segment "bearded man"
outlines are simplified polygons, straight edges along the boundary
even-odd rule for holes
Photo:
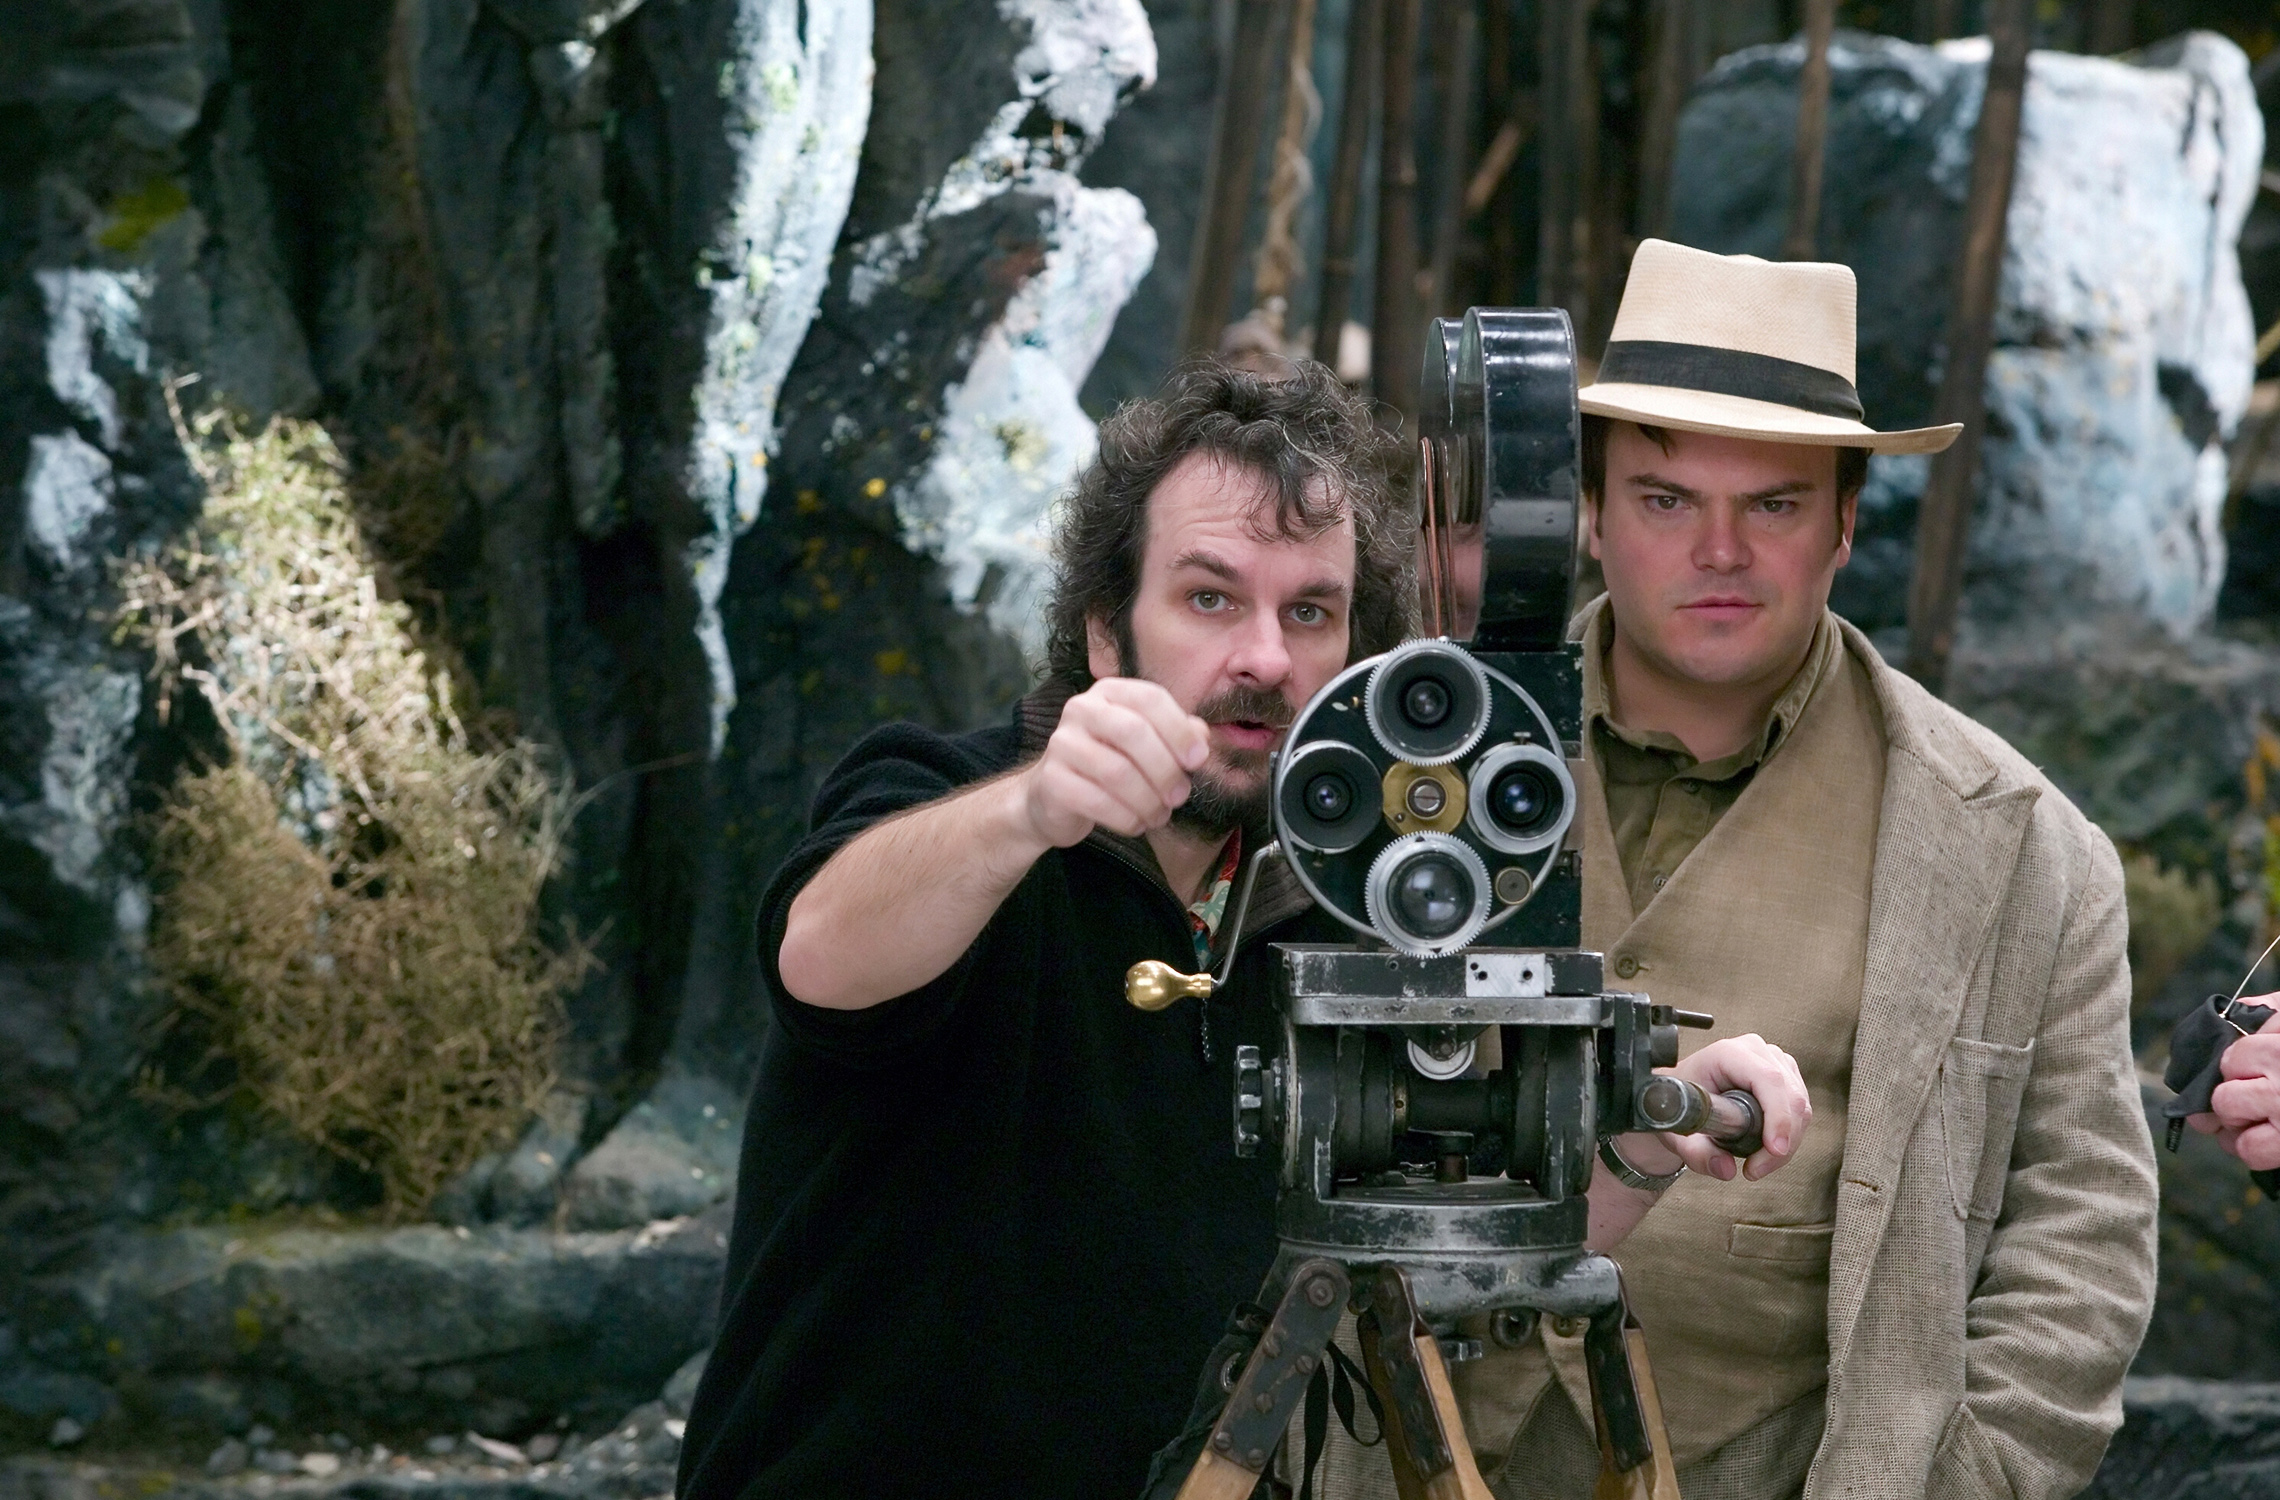
[[[2150,1318],[2154,1287],[2156,1179],[2128,1035],[2127,921],[2119,863],[2109,840],[2005,742],[1887,666],[1867,639],[1826,607],[1836,571],[1847,562],[1869,453],[1936,452],[1957,427],[1881,433],[1867,426],[1854,387],[1855,283],[1848,267],[1722,257],[1651,240],[1639,248],[1596,383],[1582,390],[1588,542],[1607,589],[1575,622],[1585,673],[1584,938],[1623,983],[1771,1040],[1797,1056],[1817,1122],[1798,1159],[1777,1177],[1715,1191],[1639,1160],[1628,1180],[1668,1192],[1617,1255],[1647,1337],[1686,1499],[2067,1497],[2087,1483],[2121,1417],[2120,1385]],[[1468,1424],[1506,1496],[1581,1500],[1597,1467],[1577,1328],[1546,1319],[1540,1344],[1458,1367]]]
[[[1141,1490],[1152,1452],[1181,1429],[1199,1369],[1233,1305],[1254,1295],[1274,1255],[1275,1163],[1235,1158],[1225,1132],[1235,1046],[1271,1041],[1270,941],[1337,941],[1347,935],[1274,864],[1255,889],[1231,986],[1155,1016],[1124,1003],[1123,974],[1138,959],[1201,967],[1229,940],[1221,919],[1243,853],[1264,841],[1270,755],[1304,703],[1348,663],[1396,645],[1409,625],[1411,511],[1388,477],[1389,444],[1364,405],[1317,365],[1275,381],[1204,363],[1103,424],[1099,453],[1063,509],[1045,683],[1004,725],[954,737],[893,725],[859,743],[820,789],[811,828],[762,898],[758,937],[772,1016],[744,1141],[720,1329],[686,1428],[680,1492],[687,1500],[972,1495],[1126,1497]],[[1700,1051],[1678,1071],[1710,1088],[1752,1088],[1766,1111],[1766,1151],[1747,1165],[1760,1177],[1795,1152],[1809,1113],[1794,1063],[1755,1037]],[[1652,1196],[1606,1181],[1593,1191],[1594,1233],[1611,1240],[1648,1208]],[[1674,1147],[1702,1171],[1733,1177],[1732,1160],[1692,1137]],[[1677,1160],[1659,1137],[1625,1138],[1643,1160]]]

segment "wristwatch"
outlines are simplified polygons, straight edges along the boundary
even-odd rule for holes
[[[1686,1169],[1683,1161],[1667,1173],[1656,1175],[1643,1174],[1625,1160],[1616,1148],[1614,1137],[1600,1141],[1598,1153],[1600,1159],[1623,1185],[1634,1189],[1658,1193],[1669,1187]]]

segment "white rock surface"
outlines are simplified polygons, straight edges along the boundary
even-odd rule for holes
[[[1046,259],[979,342],[966,376],[946,389],[941,434],[927,468],[893,494],[906,545],[941,561],[954,599],[1019,639],[1032,657],[1042,649],[1042,599],[1051,575],[1048,516],[1052,504],[1094,454],[1098,430],[1076,399],[1122,308],[1153,263],[1157,240],[1138,199],[1122,189],[1083,187],[1074,176],[1127,90],[1153,83],[1157,52],[1138,0],[1009,0],[1005,13],[1029,23],[1030,41],[1015,60],[1012,97],[909,224],[873,237],[850,283],[857,304],[917,253],[929,219],[969,210],[988,197],[1017,190],[1052,202]],[[1025,119],[1040,104],[1076,141],[1057,150],[1020,133]]]
[[[717,612],[732,544],[757,518],[767,485],[766,463],[776,444],[775,413],[781,385],[816,313],[851,196],[872,101],[871,0],[741,0],[735,28],[735,58],[723,71],[720,87],[733,102],[728,128],[740,157],[726,221],[709,256],[693,271],[711,299],[703,372],[694,395],[697,433],[692,448],[691,494],[708,510],[712,529],[690,547],[689,560],[703,612],[697,629],[711,668],[713,749],[718,752],[735,699],[734,679]]]
[[[2240,422],[2252,381],[2255,331],[2236,253],[2239,233],[2257,189],[2264,135],[2244,54],[2224,37],[2195,32],[2148,55],[2147,66],[2046,52],[2033,58],[2004,272],[2001,312],[1988,380],[1989,411],[2004,437],[1987,455],[1993,501],[1980,516],[1979,556],[2041,567],[2070,562],[2102,602],[2137,610],[2180,637],[2209,621],[2224,574],[2220,521],[2227,474],[2222,442]],[[1984,48],[1956,44],[1948,53],[1983,68]]]
[[[2131,618],[2184,636],[2210,619],[2222,575],[2223,442],[2245,411],[2254,336],[2236,245],[2257,184],[2264,138],[2244,54],[2226,38],[2197,31],[2118,60],[2038,51],[2031,59],[1993,354],[1986,383],[1989,422],[1967,588],[1969,616],[1983,625]],[[1832,48],[1833,94],[1821,254],[1852,264],[1861,281],[1861,384],[1872,424],[1892,428],[1927,419],[1944,357],[1943,336],[1989,51],[1983,37],[1927,47],[1846,32]],[[1701,82],[1682,120],[1673,194],[1675,237],[1709,250],[1776,256],[1785,224],[1799,44],[1736,52]],[[1839,607],[1871,626],[1896,624],[1906,585],[1923,460],[1880,460],[1864,505],[1856,561],[1839,588]]]

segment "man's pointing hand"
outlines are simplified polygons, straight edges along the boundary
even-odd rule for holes
[[[1183,709],[1164,687],[1141,678],[1104,678],[1069,701],[1043,754],[1024,771],[1026,813],[1037,836],[1053,847],[1077,845],[1097,827],[1136,837],[1164,826],[1189,796],[1191,774],[1202,767],[1210,752],[1205,721]]]

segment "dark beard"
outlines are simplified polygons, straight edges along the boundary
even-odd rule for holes
[[[1192,776],[1188,800],[1173,812],[1172,822],[1185,830],[1220,838],[1240,826],[1255,844],[1268,825],[1271,800],[1270,753],[1261,751],[1237,750],[1228,752],[1227,764],[1251,777],[1249,788],[1240,789],[1203,770]],[[1239,686],[1212,697],[1198,707],[1195,713],[1209,724],[1246,719],[1286,730],[1296,715],[1279,692]]]

